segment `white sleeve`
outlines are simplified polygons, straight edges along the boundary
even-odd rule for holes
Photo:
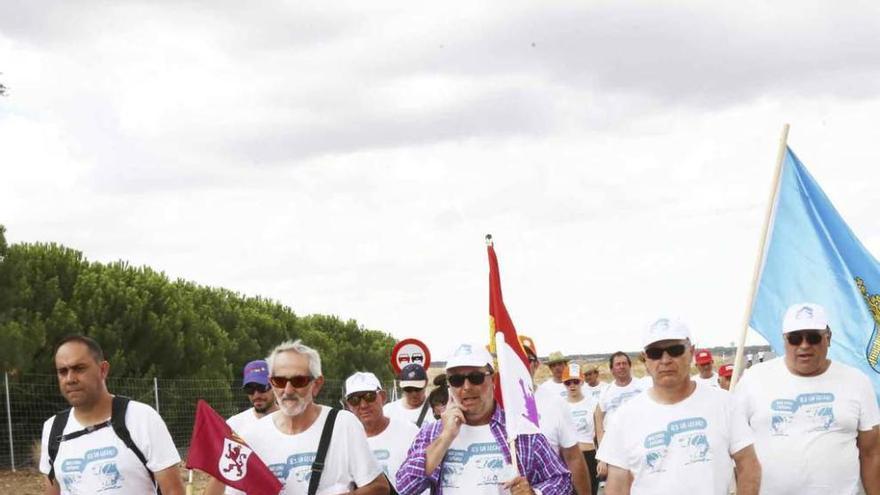
[[[155,473],[179,463],[181,459],[166,425],[157,412],[147,404],[131,401],[126,416],[126,423],[136,444],[142,451],[147,460],[147,468]]]
[[[720,389],[712,389],[723,393],[725,397],[723,413],[727,414],[727,423],[729,430],[729,453],[731,456],[749,446],[754,444],[754,434],[746,419],[746,415],[740,411],[736,398],[730,394]]]
[[[337,420],[342,419],[343,427],[339,433],[343,434],[348,444],[348,454],[347,459],[349,472],[359,488],[372,482],[382,473],[368,444],[365,431],[358,419],[349,413],[343,411],[338,414]]]
[[[566,402],[564,403],[562,408],[556,413],[559,432],[559,446],[562,448],[568,448],[578,444],[577,434],[571,413],[571,409]]]
[[[620,421],[611,421],[603,439],[599,446],[596,456],[599,460],[611,465],[630,471],[627,461],[627,449],[625,443],[625,433],[624,429],[618,428],[616,425],[620,424]],[[618,419],[621,414],[618,411]]]
[[[39,471],[44,474],[48,475],[50,471],[48,452],[48,440],[51,430],[51,426],[54,421],[54,415],[44,422],[42,433],[39,466]]]
[[[750,387],[751,381],[749,376],[743,375],[737,383],[735,388],[732,392],[734,403],[734,408],[735,414],[739,416],[750,426],[750,423],[753,412],[752,401]]]
[[[880,423],[880,411],[878,411],[878,405],[877,396],[868,378],[859,373],[859,377],[860,391],[858,395],[861,401],[859,419],[857,427],[859,431],[869,431]]]

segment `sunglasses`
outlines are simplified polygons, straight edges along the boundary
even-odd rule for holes
[[[370,404],[375,402],[378,396],[376,392],[366,392],[361,394],[354,394],[347,397],[346,401],[349,406],[353,408],[358,407],[363,400],[366,403]]]
[[[263,393],[267,392],[271,390],[271,386],[267,384],[268,385],[256,384],[247,384],[243,389],[247,395],[252,395],[255,393]]]
[[[540,362],[538,358],[530,355],[528,357],[529,364],[536,364]]]
[[[423,388],[411,387],[403,387],[402,389],[404,393],[415,393],[420,392],[424,390]]]
[[[575,385],[579,385],[581,382],[581,380],[577,379],[572,379],[564,381],[564,385],[566,386]]]
[[[308,385],[313,379],[313,377],[306,375],[299,375],[290,377],[278,376],[273,376],[269,378],[271,385],[280,389],[285,388],[289,382],[294,388],[302,388]]]
[[[797,331],[786,334],[785,337],[788,343],[793,346],[800,346],[805,338],[809,345],[816,345],[823,341],[824,336],[821,332],[815,331]]]
[[[480,385],[484,383],[486,377],[492,375],[492,372],[488,371],[475,371],[465,374],[451,374],[446,377],[450,386],[457,388],[463,386],[466,378],[472,385]]]
[[[665,352],[672,358],[681,357],[685,352],[687,347],[683,344],[678,344],[665,347],[649,347],[644,351],[647,358],[651,360],[657,360],[661,359],[664,352]]]

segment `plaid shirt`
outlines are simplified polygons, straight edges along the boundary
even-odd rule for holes
[[[532,488],[540,490],[543,495],[568,495],[572,492],[571,475],[559,456],[551,447],[544,436],[540,434],[518,436],[516,442],[518,471],[525,476]],[[417,495],[430,487],[432,495],[442,495],[443,491],[440,481],[444,461],[431,473],[425,473],[427,447],[441,434],[443,426],[440,420],[422,428],[410,447],[406,459],[397,472],[396,480],[397,491],[402,495]],[[504,411],[496,405],[488,426],[499,445],[507,462],[511,461],[506,432]]]

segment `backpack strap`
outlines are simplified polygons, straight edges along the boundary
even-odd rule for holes
[[[338,409],[332,408],[328,413],[321,435],[315,459],[311,467],[311,476],[309,482],[308,495],[315,495],[317,491],[324,466],[324,463],[331,439],[336,418],[339,411]]]
[[[50,466],[50,470],[47,476],[51,485],[55,483],[55,479],[54,463],[57,456],[63,434],[64,429],[68,421],[71,409],[69,408],[57,413],[54,417],[50,431],[48,441],[48,457]]]
[[[416,425],[417,427],[421,428],[422,425],[426,416],[427,411],[429,407],[429,401],[426,399],[422,406],[420,414],[417,420]]]
[[[131,450],[144,466],[152,482],[157,488],[157,492],[159,493],[153,472],[147,466],[147,460],[142,452],[134,442],[125,421],[128,404],[130,399],[126,397],[115,395],[112,401],[111,425],[117,437]]]

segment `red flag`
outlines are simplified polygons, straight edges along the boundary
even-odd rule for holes
[[[277,495],[283,488],[282,484],[252,450],[206,402],[200,399],[198,402],[196,416],[186,466],[191,469],[198,469],[212,476],[228,486],[255,495]]]
[[[487,236],[489,265],[489,297],[490,331],[490,351],[498,356],[495,341],[496,333],[502,333],[504,342],[522,364],[527,372],[529,368],[529,362],[526,353],[519,340],[513,323],[503,302],[498,262],[490,236]],[[501,388],[498,375],[496,375],[495,399],[503,406],[503,400],[501,394]]]

